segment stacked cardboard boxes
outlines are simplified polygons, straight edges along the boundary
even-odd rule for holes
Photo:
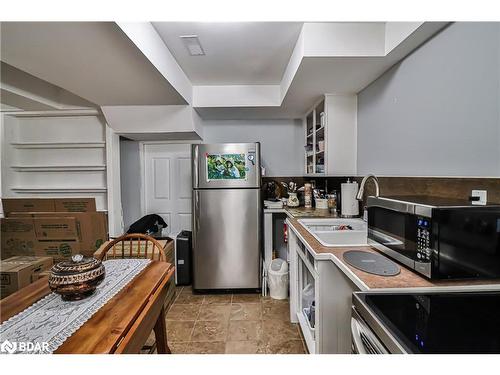
[[[41,274],[46,274],[48,270],[52,267],[53,261],[51,257],[16,256],[11,258],[2,260],[0,264],[0,298],[3,298],[26,286],[39,279]]]
[[[2,199],[4,213],[6,217],[1,220],[1,258],[5,259],[14,256],[51,256],[55,262],[68,258],[77,253],[90,256],[108,239],[106,212],[96,212],[95,198],[67,198],[47,199],[31,198],[29,199]]]

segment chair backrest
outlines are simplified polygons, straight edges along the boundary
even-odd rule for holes
[[[143,258],[162,261],[166,261],[165,253],[160,242],[154,238],[140,233],[133,233],[129,234],[125,234],[113,240],[105,246],[100,255],[100,260],[127,258]]]

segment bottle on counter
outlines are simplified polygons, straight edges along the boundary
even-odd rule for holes
[[[312,208],[312,184],[310,183],[305,183],[304,186],[304,198],[305,208]]]

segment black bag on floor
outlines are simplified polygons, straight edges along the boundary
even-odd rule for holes
[[[148,234],[156,233],[160,231],[168,226],[166,222],[164,221],[162,217],[156,214],[150,214],[143,217],[132,224],[130,226],[127,233],[137,233]]]

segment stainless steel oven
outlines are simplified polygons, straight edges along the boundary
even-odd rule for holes
[[[375,248],[410,268],[429,278],[500,278],[500,205],[477,206],[467,201],[460,201],[428,196],[407,196],[405,197],[368,197],[368,242]]]
[[[362,354],[459,354],[472,353],[477,354],[500,353],[500,313],[500,291],[471,291],[465,292],[458,290],[439,291],[434,288],[426,288],[421,292],[409,292],[404,290],[357,292],[353,293],[352,321],[351,319],[352,352]]]

